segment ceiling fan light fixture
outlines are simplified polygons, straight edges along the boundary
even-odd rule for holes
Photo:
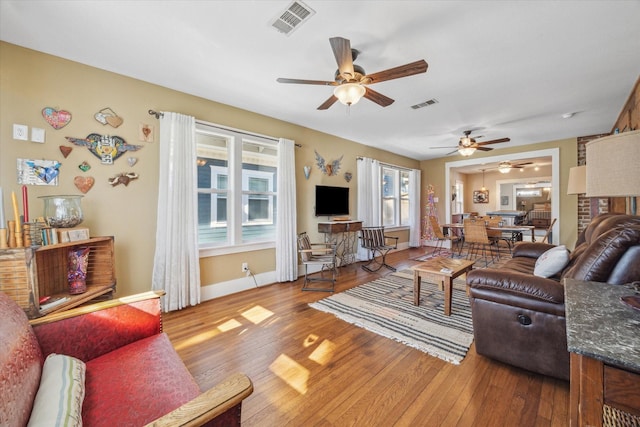
[[[506,163],[502,162],[504,163],[500,163],[498,167],[499,172],[505,174],[510,172],[511,168],[512,168],[510,164]]]
[[[476,150],[476,148],[474,147],[460,147],[458,150],[459,154],[463,156],[471,156]]]
[[[366,90],[361,84],[355,83],[344,83],[334,88],[334,94],[342,104],[347,105],[352,105],[357,103],[365,94]]]

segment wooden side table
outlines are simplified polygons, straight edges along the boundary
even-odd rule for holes
[[[413,282],[414,288],[414,305],[419,305],[421,281],[421,272],[437,278],[441,289],[444,288],[444,314],[448,316],[451,314],[451,301],[453,284],[453,280],[471,270],[475,261],[438,257],[423,262],[412,267],[414,271],[414,278]]]

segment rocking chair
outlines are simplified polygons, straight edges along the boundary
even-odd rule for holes
[[[384,236],[384,227],[363,227],[361,231],[361,244],[363,248],[368,249],[369,255],[369,261],[361,267],[368,272],[375,272],[384,267],[396,272],[396,269],[386,263],[386,256],[388,252],[397,248],[398,237]],[[393,240],[393,244],[388,243]],[[377,256],[381,259],[376,259]]]

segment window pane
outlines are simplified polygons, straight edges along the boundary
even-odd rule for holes
[[[401,203],[400,211],[401,221],[401,225],[409,225],[409,200],[406,198],[402,198],[400,203]]]
[[[227,244],[227,219],[228,175],[228,148],[230,141],[228,137],[206,133],[196,132],[197,156],[196,162],[197,166],[198,206],[198,237],[199,245],[206,246],[217,246]]]
[[[395,199],[383,199],[383,226],[391,226],[395,225]]]
[[[396,195],[396,181],[395,177],[396,175],[396,171],[387,168],[383,168],[383,178],[382,197],[392,197]]]
[[[198,194],[198,239],[199,245],[208,246],[219,246],[227,243],[226,212],[226,198],[218,197],[218,195],[206,194]],[[218,216],[217,221],[210,221],[216,215]],[[207,208],[205,213],[203,206]],[[214,208],[212,213],[211,211],[212,207]]]
[[[277,168],[277,146],[271,143],[266,143],[250,138],[244,138],[242,145],[242,211],[242,242],[275,240],[276,216]]]

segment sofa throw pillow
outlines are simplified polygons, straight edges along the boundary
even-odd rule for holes
[[[569,262],[569,252],[565,245],[559,245],[544,252],[536,261],[534,269],[534,275],[536,276],[548,278],[557,274],[563,270]]]
[[[82,408],[85,392],[85,376],[86,370],[85,363],[78,359],[69,356],[57,354],[50,354],[46,359],[44,364],[39,388],[36,395],[28,426],[82,426]]]

